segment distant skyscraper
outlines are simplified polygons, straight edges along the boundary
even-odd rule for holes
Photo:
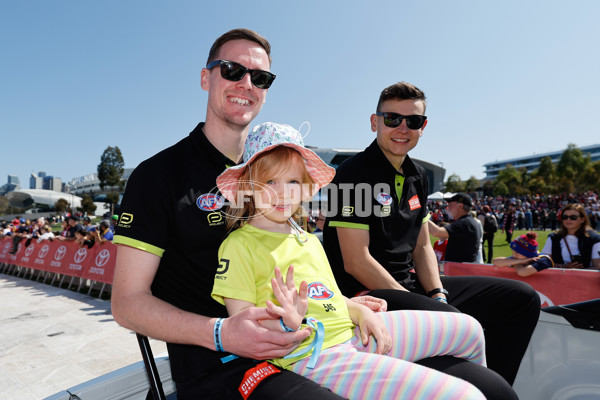
[[[8,178],[7,183],[9,184],[20,185],[20,181],[18,176],[14,175],[8,175]]]
[[[32,173],[30,177],[30,189],[43,189],[43,178],[33,173]]]

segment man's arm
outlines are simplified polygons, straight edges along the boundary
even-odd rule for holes
[[[428,220],[427,224],[422,224],[424,229],[425,225],[427,225],[429,230],[429,233],[434,236],[440,239],[447,239],[449,236],[448,232],[444,227],[440,227],[436,225],[433,221],[429,220]],[[423,229],[422,230],[421,228],[421,233],[423,230]]]
[[[407,290],[401,286],[377,260],[373,258],[369,251],[369,231],[361,229],[336,227],[341,252],[344,264],[344,269],[356,279],[369,289],[388,289]]]
[[[124,245],[119,244],[112,293],[112,311],[115,319],[120,325],[137,332],[166,342],[199,345],[215,351],[213,330],[216,319],[184,311],[152,295],[151,286],[161,258],[153,254]],[[222,329],[222,343],[225,350],[244,357],[262,359],[283,357],[310,333],[306,330],[290,333],[280,333],[265,328],[259,324],[261,320],[275,318],[263,308],[250,307],[223,321]]]
[[[436,288],[443,288],[439,275],[439,271],[435,254],[431,245],[429,234],[428,224],[422,224],[415,248],[411,254],[415,264],[415,269],[418,278],[426,293]],[[446,297],[441,292],[432,297]]]

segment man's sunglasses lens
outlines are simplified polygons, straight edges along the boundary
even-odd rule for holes
[[[251,75],[251,81],[257,88],[266,89],[270,87],[276,76],[266,71],[258,70],[250,70],[237,63],[229,61],[221,61],[220,66],[221,76],[225,79],[232,81],[240,81],[248,71]]]
[[[424,124],[427,118],[426,116],[416,115],[405,116],[400,114],[388,112],[379,112],[375,114],[384,117],[384,123],[387,127],[394,128],[399,127],[403,119],[406,119],[407,127],[410,129],[420,129]]]

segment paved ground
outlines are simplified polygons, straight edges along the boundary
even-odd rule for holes
[[[101,375],[141,360],[136,338],[133,333],[119,326],[112,318],[109,301],[101,300],[82,294],[26,279],[22,279],[0,272],[0,399],[38,400]],[[151,340],[151,344],[155,357],[166,354],[165,343]]]

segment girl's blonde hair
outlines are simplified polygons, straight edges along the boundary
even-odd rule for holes
[[[258,212],[253,195],[263,189],[265,184],[270,180],[281,175],[295,162],[301,162],[303,167],[302,182],[302,197],[303,199],[314,194],[312,189],[306,189],[313,186],[314,182],[308,173],[304,160],[298,151],[286,146],[278,146],[273,149],[266,152],[260,155],[249,165],[244,169],[237,182],[236,192],[238,193],[238,197],[243,194],[247,194],[245,198],[241,201],[241,205],[235,207],[229,206],[226,211],[227,225],[227,230],[230,231],[240,228],[253,218]],[[292,217],[296,219],[300,218],[304,211],[301,205]]]

